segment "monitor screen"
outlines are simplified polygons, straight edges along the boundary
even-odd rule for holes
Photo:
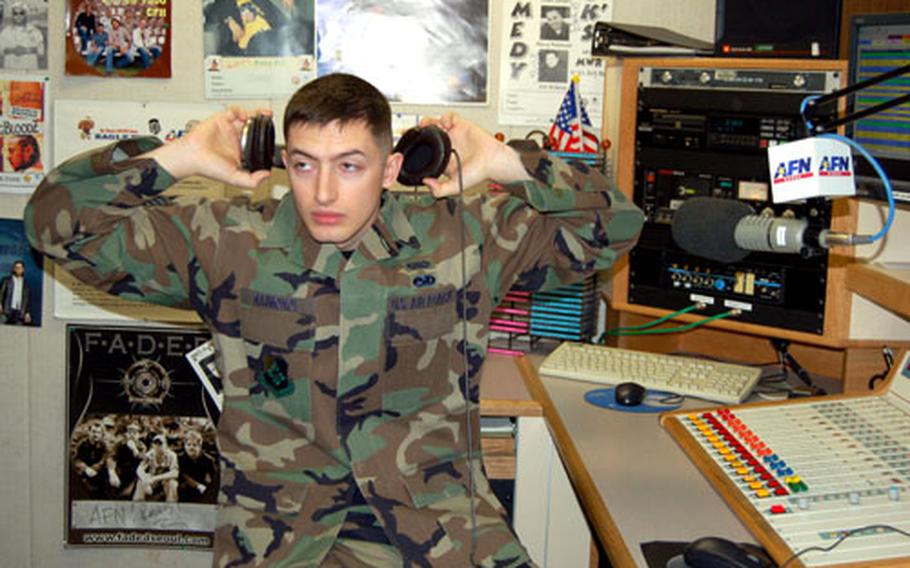
[[[842,0],[716,0],[715,39],[715,54],[728,57],[808,58],[836,59]]]
[[[898,67],[910,64],[910,13],[892,14],[860,15],[853,18],[851,28],[850,84],[866,80]],[[877,159],[897,190],[910,192],[910,103],[905,103],[860,119],[847,126],[847,134],[860,144]],[[855,112],[910,93],[910,75],[905,74],[859,91],[850,99],[850,109]],[[877,174],[864,159],[858,156],[855,165],[859,194],[875,198],[883,197]],[[910,196],[899,201],[910,201]]]

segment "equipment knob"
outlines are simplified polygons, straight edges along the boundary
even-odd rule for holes
[[[802,74],[796,74],[793,79],[793,83],[794,87],[799,88],[803,88],[806,84],[806,77]]]
[[[704,85],[710,82],[711,82],[712,78],[711,74],[707,71],[703,71],[699,76],[699,82]]]
[[[667,84],[669,84],[673,79],[673,75],[669,70],[665,70],[661,75],[660,79],[662,83]]]

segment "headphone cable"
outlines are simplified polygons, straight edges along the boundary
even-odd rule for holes
[[[465,418],[468,466],[467,471],[469,488],[471,531],[471,538],[469,554],[470,563],[474,564],[474,556],[476,551],[477,525],[475,506],[476,489],[473,466],[473,434],[471,420],[470,378],[468,354],[467,289],[468,284],[466,254],[467,239],[465,231],[464,210],[464,191],[461,159],[459,153],[453,148],[451,153],[455,156],[458,173],[459,203],[458,208],[461,272],[461,315],[463,340],[462,355],[464,375],[463,394],[465,401]]]

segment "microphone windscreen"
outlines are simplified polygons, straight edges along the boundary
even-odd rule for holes
[[[755,213],[750,206],[738,200],[701,197],[697,197],[685,201],[676,211],[673,217],[671,228],[673,238],[677,245],[690,254],[724,263],[736,262],[745,258],[750,252],[737,246],[735,239],[736,224],[744,217]]]

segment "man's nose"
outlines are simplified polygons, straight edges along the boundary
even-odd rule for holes
[[[315,195],[316,202],[323,206],[334,202],[337,197],[337,190],[334,177],[330,168],[322,168],[319,173]]]

